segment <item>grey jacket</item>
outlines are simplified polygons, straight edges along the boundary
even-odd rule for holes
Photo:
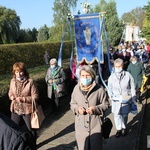
[[[79,149],[82,150],[87,149],[89,142],[90,141],[92,149],[97,150],[101,149],[102,143],[103,145],[101,138],[102,140],[101,131],[101,123],[102,125],[101,117],[103,117],[103,112],[107,109],[109,104],[106,97],[106,93],[103,87],[95,83],[95,80],[90,91],[85,95],[83,95],[79,87],[79,83],[76,85],[74,89],[71,97],[71,101],[70,103],[71,109],[73,112],[75,116],[75,132],[76,138],[78,145]],[[93,115],[85,114],[86,115],[81,115],[78,113],[78,109],[79,107],[83,107],[86,109],[90,106],[95,106],[95,111]],[[93,139],[92,137],[93,135]]]
[[[114,97],[112,96],[120,97],[120,95],[123,95],[125,97],[131,97],[131,98],[127,103],[123,103],[119,102],[119,99],[117,100],[112,99],[112,112],[116,114],[129,113],[131,110],[130,105],[129,105],[132,100],[135,100],[136,95],[135,86],[134,80],[132,76],[129,72],[123,71],[121,75],[120,79],[118,79],[115,73],[112,73],[108,79],[108,85],[109,93],[109,97]]]
[[[47,82],[51,79],[55,79],[56,81],[56,85],[60,84],[64,84],[64,83],[66,79],[66,77],[65,72],[64,72],[62,67],[58,66],[57,66],[55,70],[58,72],[54,75],[53,72],[50,67],[48,68],[47,73],[45,79],[45,80],[47,84],[47,90],[48,98],[52,98],[52,94],[53,90],[52,88],[52,84],[50,84]],[[56,94],[57,97],[59,97],[63,96],[64,93],[60,93]]]

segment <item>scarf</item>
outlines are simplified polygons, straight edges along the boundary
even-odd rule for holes
[[[52,73],[52,79],[55,79],[55,77],[59,70],[58,71],[58,67],[54,68],[52,71],[51,69]],[[52,83],[52,88],[55,92],[56,88],[56,83],[54,83],[56,82]]]
[[[24,103],[20,102],[15,101],[14,104],[14,112],[19,115],[24,114],[25,114],[24,107],[23,108],[23,104]],[[20,81],[18,80],[17,79],[15,83],[16,89],[16,95],[17,97],[21,97],[21,93],[23,88],[23,84],[26,79],[24,79]]]
[[[92,86],[92,84],[91,84],[87,86],[83,86],[81,82],[80,85],[81,92],[85,95],[86,95]]]

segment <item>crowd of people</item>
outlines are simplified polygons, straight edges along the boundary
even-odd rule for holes
[[[96,91],[91,88],[96,84],[102,84],[96,79],[97,69],[94,69],[95,64],[88,65],[84,60],[81,64],[76,64],[76,72],[74,68],[74,70],[77,78],[77,84],[74,89],[72,95],[70,104],[73,112],[75,116],[75,132],[78,148],[82,150],[86,148],[86,149],[90,149],[93,145],[93,136],[96,140],[101,138],[97,136],[102,132],[97,132],[96,129],[93,131],[97,124],[92,123],[95,121],[92,117],[96,118],[100,115],[97,111],[98,106],[100,111],[104,113],[108,107],[110,102],[111,107],[111,111],[114,116],[114,121],[116,129],[115,137],[117,138],[121,136],[125,136],[127,133],[126,127],[127,128],[128,115],[133,107],[132,106],[142,103],[141,94],[141,88],[142,84],[143,76],[145,76],[145,71],[149,61],[149,56],[150,50],[148,44],[147,46],[142,43],[134,42],[136,43],[130,43],[126,42],[128,43],[123,43],[119,44],[116,51],[114,47],[110,46],[109,53],[110,54],[106,55],[104,67],[108,68],[109,63],[112,69],[108,77],[107,92],[109,99],[108,103],[104,100],[105,102],[96,103],[93,101],[98,101],[98,95],[95,99],[92,93]],[[92,76],[91,69],[93,69],[95,73],[94,82]],[[87,114],[87,110],[91,107],[91,112]],[[80,97],[83,97],[78,100],[79,93],[81,93]],[[99,144],[98,149],[101,149]],[[89,68],[85,67],[89,66]],[[89,97],[92,96],[92,98]]]
[[[110,46],[109,53],[106,57],[105,65],[111,65],[112,69],[108,77],[107,92],[105,89],[104,85],[101,84],[97,78],[98,74],[97,69],[98,69],[96,64],[86,64],[84,61],[77,69],[78,63],[77,65],[76,57],[74,58],[73,71],[74,71],[71,77],[76,83],[71,94],[70,107],[72,111],[75,116],[75,133],[78,149],[81,150],[91,149],[92,150],[101,150],[103,145],[102,140],[102,130],[101,126],[103,122],[104,115],[106,110],[111,106],[111,110],[114,115],[114,119],[116,130],[115,137],[125,136],[127,133],[126,129],[128,117],[128,115],[131,111],[131,106],[137,102],[140,104],[141,102],[140,96],[141,94],[140,87],[141,89],[142,79],[145,74],[145,70],[149,61],[150,48],[149,43],[146,47],[143,43],[122,43],[118,45],[116,51],[114,47]],[[29,74],[23,62],[16,62],[13,66],[13,77],[10,82],[10,85],[8,95],[11,102],[10,110],[11,112],[11,118],[19,127],[22,119],[23,119],[31,135],[35,145],[37,136],[36,133],[36,129],[31,128],[31,121],[32,105],[33,101],[38,102],[39,96],[38,90],[33,80],[29,76]],[[58,65],[56,57],[51,59],[45,52],[45,63],[49,65],[47,72],[45,76],[45,81],[47,85],[47,97],[54,102],[52,107],[55,111],[56,115],[60,113],[59,99],[67,93],[67,89],[65,83],[66,79],[66,75],[62,67]]]
[[[114,47],[110,46],[109,53],[110,62],[113,67],[113,63],[115,59],[119,58],[123,59],[124,65],[124,69],[127,70],[129,63],[130,65],[130,60],[131,56],[136,56],[138,61],[142,63],[143,64],[145,69],[146,69],[147,65],[149,60],[150,52],[149,44],[146,45],[146,44],[138,42],[124,42],[126,43],[122,43],[118,45],[116,49]],[[108,57],[106,54],[106,62],[105,60],[106,65],[108,65],[107,60],[108,62]]]

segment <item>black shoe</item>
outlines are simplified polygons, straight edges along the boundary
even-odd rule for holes
[[[121,130],[117,130],[116,134],[115,135],[116,139],[117,138],[121,136]]]
[[[126,134],[126,129],[122,129],[122,136],[125,136]]]

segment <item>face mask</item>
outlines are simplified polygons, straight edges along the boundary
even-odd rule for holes
[[[23,80],[24,77],[17,77],[15,78],[19,81]]]
[[[51,65],[50,68],[53,70],[56,66],[55,65]]]
[[[90,84],[91,84],[92,80],[92,78],[80,78],[80,82],[84,85],[82,86],[86,86]]]
[[[123,68],[115,68],[115,72],[117,73],[121,73],[122,69]]]
[[[132,64],[136,64],[138,62],[136,61],[132,61]]]

